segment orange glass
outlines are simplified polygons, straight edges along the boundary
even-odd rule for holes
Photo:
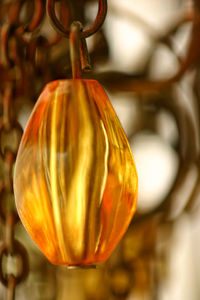
[[[103,89],[97,81],[91,80],[76,79],[74,80],[60,80],[50,83],[45,87],[34,108],[29,120],[20,145],[15,168],[14,181],[14,187],[17,209],[22,222],[34,241],[45,255],[52,263],[72,266],[91,264],[106,260],[119,241],[129,225],[136,208],[137,186],[137,174],[131,151],[125,134],[109,100]]]

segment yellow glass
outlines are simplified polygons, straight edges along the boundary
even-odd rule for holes
[[[14,189],[17,209],[22,222],[32,238],[44,254],[52,263],[73,266],[90,264],[106,260],[119,241],[129,225],[136,208],[137,186],[137,174],[131,151],[125,134],[109,100],[100,84],[94,80],[74,79],[76,80],[59,80],[47,84],[39,98],[30,117],[20,145],[15,168],[14,181]]]

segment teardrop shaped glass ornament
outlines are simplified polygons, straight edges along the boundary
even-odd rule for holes
[[[136,208],[137,186],[137,174],[131,151],[125,134],[109,100],[100,84],[94,80],[74,79],[76,80],[60,80],[52,82],[46,85],[35,106],[29,120],[21,142],[16,162],[14,178],[14,189],[17,209],[23,224],[32,238],[51,263],[71,266],[92,264],[98,262],[105,261],[109,256],[125,232],[132,218]]]

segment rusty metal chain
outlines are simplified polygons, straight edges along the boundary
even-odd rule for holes
[[[22,0],[4,4],[7,5],[7,13],[4,19],[0,25],[1,43],[0,56],[0,67],[4,69],[7,74],[9,74],[8,78],[5,82],[0,91],[1,95],[0,109],[1,113],[0,120],[0,158],[3,164],[4,174],[0,181],[0,220],[4,227],[4,239],[0,246],[0,281],[6,288],[5,300],[15,300],[15,287],[27,278],[29,269],[29,262],[27,252],[25,248],[15,237],[15,229],[19,219],[14,205],[13,182],[13,171],[16,157],[23,130],[17,119],[15,108],[15,99],[19,90],[23,92],[26,73],[26,68],[24,62],[29,44],[23,38],[23,34],[29,32],[35,31],[42,21],[44,14],[44,2],[41,0],[35,0],[33,4],[28,0]],[[24,5],[27,12],[31,4],[34,8],[29,19],[24,21],[20,20],[20,11]],[[8,261],[14,266],[16,270],[10,270]]]
[[[15,105],[15,101],[19,95],[27,95],[29,88],[28,78],[30,78],[32,69],[37,67],[36,57],[38,54],[38,46],[41,45],[41,36],[35,38],[34,33],[42,22],[44,17],[45,7],[43,0],[37,0],[33,1],[27,0],[20,0],[18,1],[3,1],[5,13],[0,24],[0,38],[1,42],[0,57],[0,66],[4,72],[5,76],[5,81],[1,86],[0,93],[1,97],[0,108],[1,113],[0,120],[0,158],[3,163],[4,175],[0,182],[0,220],[4,227],[4,240],[0,246],[0,281],[6,288],[5,300],[14,300],[16,287],[27,278],[29,269],[29,261],[27,252],[25,248],[15,237],[15,229],[19,219],[14,205],[13,182],[13,171],[16,157],[23,130],[17,119]],[[8,269],[9,261],[16,266],[15,271]],[[44,47],[52,44],[52,41],[43,41]],[[23,8],[26,13],[20,15]],[[28,40],[25,36],[29,34]],[[55,40],[59,40],[57,36]]]
[[[3,161],[4,167],[4,178],[2,179],[0,193],[0,218],[5,227],[5,238],[0,247],[0,280],[3,285],[7,287],[7,292],[6,299],[10,300],[14,299],[15,291],[15,286],[21,282],[27,277],[28,271],[28,255],[23,245],[18,241],[14,237],[16,223],[19,221],[17,214],[14,208],[13,181],[13,168],[19,143],[22,133],[22,129],[19,123],[17,122],[12,113],[13,109],[13,87],[9,84],[5,90],[3,100],[3,114],[0,120],[0,155]],[[10,273],[3,265],[4,260],[10,258],[17,258],[17,274]]]
[[[4,177],[1,182],[0,199],[0,218],[5,227],[5,238],[0,247],[0,280],[3,285],[7,287],[6,299],[10,300],[14,298],[16,285],[23,281],[27,277],[28,271],[28,255],[23,245],[14,238],[16,224],[19,220],[16,212],[14,208],[13,181],[13,168],[19,143],[22,133],[22,129],[20,125],[13,116],[11,116],[13,109],[13,89],[9,84],[5,90],[3,101],[3,115],[0,120],[0,155],[4,164]],[[17,274],[13,274],[11,273],[3,267],[3,261],[9,257],[17,259]]]

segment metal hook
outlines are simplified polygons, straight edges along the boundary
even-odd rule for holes
[[[81,23],[79,22],[73,22],[70,28],[70,55],[71,59],[72,71],[73,79],[76,79],[81,78],[81,61],[80,46],[81,42],[80,35],[82,28],[83,28]]]

